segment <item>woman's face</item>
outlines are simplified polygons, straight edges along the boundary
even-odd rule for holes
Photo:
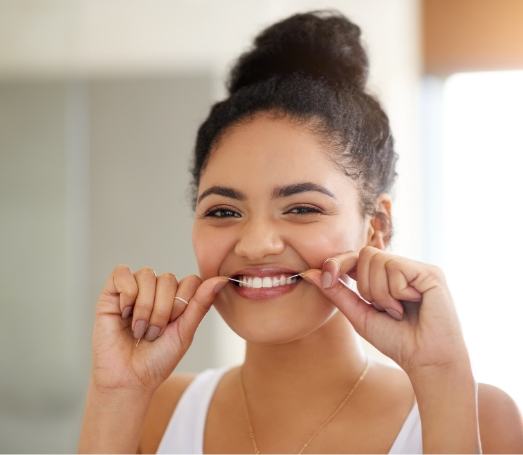
[[[314,134],[287,119],[277,119],[259,113],[253,120],[230,129],[212,152],[200,180],[193,232],[193,245],[202,279],[218,275],[233,276],[246,267],[281,267],[297,273],[312,268],[320,268],[325,258],[350,250],[359,250],[366,242],[366,225],[359,214],[357,192],[352,180],[343,174],[329,159],[324,148]],[[217,310],[232,330],[247,341],[262,343],[282,343],[303,337],[320,327],[335,314],[336,308],[312,285],[301,279],[295,284],[272,288],[273,296],[263,297],[259,289],[248,289],[246,294],[232,282],[221,291],[214,304]]]

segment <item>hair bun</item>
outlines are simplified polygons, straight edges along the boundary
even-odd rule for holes
[[[295,14],[268,27],[258,34],[254,41],[254,47],[240,56],[232,68],[226,85],[230,95],[245,86],[279,75],[285,75],[298,72],[327,80],[335,85],[352,86],[364,91],[368,74],[368,57],[360,41],[361,29],[337,10],[329,9]]]

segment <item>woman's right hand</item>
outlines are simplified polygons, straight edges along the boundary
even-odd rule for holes
[[[196,275],[190,275],[178,282],[174,274],[166,272],[158,277],[151,268],[143,268],[133,273],[127,265],[118,265],[108,277],[97,303],[92,342],[92,380],[94,387],[104,390],[140,390],[146,392],[152,392],[170,375],[191,345],[196,329],[212,304],[217,294],[228,282],[227,277],[219,276],[210,278],[204,281]],[[180,297],[187,301],[188,305],[174,297]],[[140,344],[136,342],[142,337]]]

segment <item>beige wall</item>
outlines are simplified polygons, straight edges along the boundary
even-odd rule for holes
[[[95,302],[105,278],[117,263],[127,263],[135,270],[149,264],[160,273],[171,270],[181,277],[196,271],[190,240],[191,213],[184,194],[189,182],[188,160],[198,121],[206,113],[211,99],[210,75],[194,74],[125,79],[0,81],[0,200],[2,204],[0,298],[4,310],[0,323],[2,371],[0,378],[0,452],[74,451],[89,372],[91,336]],[[213,309],[204,320],[190,351],[178,366],[178,371],[197,371],[219,365],[217,315]]]
[[[523,68],[523,2],[519,0],[423,0],[422,5],[424,71],[429,74],[446,75],[462,71],[498,70]]]

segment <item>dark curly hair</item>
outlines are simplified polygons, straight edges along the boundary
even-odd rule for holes
[[[277,118],[286,118],[307,128],[315,134],[325,146],[329,157],[344,173],[355,181],[359,191],[360,215],[378,216],[382,222],[389,223],[385,240],[389,242],[392,235],[392,226],[388,218],[376,210],[375,203],[379,194],[390,192],[397,175],[395,168],[398,157],[393,148],[393,140],[387,116],[376,99],[365,91],[368,74],[368,58],[360,40],[361,29],[337,10],[327,9],[295,14],[268,27],[255,38],[253,48],[240,55],[232,68],[226,85],[229,97],[213,105],[208,116],[198,129],[191,172],[192,209],[195,210],[199,181],[212,149],[216,147],[228,129],[250,120],[257,114],[262,113]]]

